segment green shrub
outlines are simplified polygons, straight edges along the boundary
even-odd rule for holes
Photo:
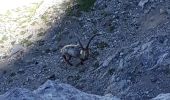
[[[38,37],[46,35],[45,34],[45,32],[41,32],[37,34]]]
[[[79,6],[81,11],[89,11],[90,9],[94,4],[96,0],[76,0]]]
[[[90,9],[94,4],[96,0],[75,0],[75,1],[77,4],[77,6],[71,7],[72,6],[67,6],[66,13],[68,16],[75,16],[79,17],[81,13],[79,12],[82,11],[86,11],[86,12],[90,10]]]
[[[29,40],[25,39],[24,39],[19,43],[27,47],[33,44],[33,42]]]
[[[5,34],[2,38],[3,42],[4,41],[8,40],[8,38]]]

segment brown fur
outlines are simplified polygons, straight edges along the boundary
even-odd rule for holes
[[[61,50],[62,55],[66,63],[67,63],[72,66],[73,65],[70,61],[70,60],[72,57],[80,59],[80,63],[79,61],[78,66],[79,64],[83,65],[84,63],[84,61],[88,60],[90,52],[89,46],[92,40],[95,36],[99,35],[101,34],[96,34],[91,37],[88,42],[86,46],[87,47],[83,47],[83,46],[78,36],[75,34],[78,40],[78,43],[80,44],[76,45],[72,44],[69,45],[65,45]]]

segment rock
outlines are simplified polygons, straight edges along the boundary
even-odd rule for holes
[[[17,73],[20,74],[24,74],[25,73],[24,69],[19,69]]]
[[[144,5],[150,0],[141,0],[138,4],[138,6],[142,7],[143,9],[144,7]]]
[[[49,77],[47,78],[50,80],[56,80],[56,75],[54,74]]]
[[[111,61],[115,56],[115,54],[114,54],[110,56],[103,62],[102,66],[104,67],[108,66]]]
[[[25,48],[21,45],[17,44],[15,45],[14,45],[10,51],[10,56],[11,56],[19,52],[24,50]]]
[[[129,80],[121,80],[121,81],[115,82],[108,86],[106,90],[106,93],[112,93],[113,95],[117,94],[117,92],[119,92],[119,94],[123,94],[126,93],[127,91],[129,89],[127,88],[129,86],[130,82]],[[122,92],[121,90],[123,90]],[[121,92],[120,91],[121,91]]]
[[[160,9],[159,13],[160,11],[160,14],[164,14],[167,15],[168,13],[168,11],[164,9]]]
[[[38,95],[32,93],[30,90],[18,88],[14,88],[16,89],[13,89],[9,91],[2,95],[0,95],[0,100],[45,100],[43,98]]]
[[[159,59],[158,59],[156,64],[151,68],[149,70],[155,69],[156,68],[160,66],[158,65],[161,65],[164,60],[168,55],[168,53],[164,53],[166,54],[161,55]]]
[[[139,44],[129,46],[122,49],[120,54],[118,55],[120,56],[113,57],[112,60],[113,61],[108,68],[108,69],[115,68],[114,72],[113,77],[111,77],[105,93],[111,93],[114,95],[119,95],[121,96],[125,94],[128,94],[129,90],[131,90],[132,97],[138,97],[133,93],[135,93],[136,89],[139,85],[139,89],[144,92],[146,92],[145,88],[149,90],[153,88],[147,85],[144,89],[142,86],[140,87],[141,84],[148,84],[148,77],[153,84],[158,84],[162,80],[166,80],[167,75],[169,75],[168,68],[169,70],[170,53],[170,49],[168,45],[170,44],[170,35],[163,35],[159,36],[153,37],[143,43],[137,43]],[[148,95],[155,95],[154,92],[158,92],[156,90],[153,92],[149,92]],[[161,77],[157,75],[161,74],[159,73],[164,73]],[[139,94],[140,99],[143,95],[139,93]],[[106,65],[108,65],[108,61],[106,58]],[[128,84],[132,83],[134,83],[132,86]],[[146,77],[146,73],[150,73],[148,74],[146,79]],[[153,75],[156,75],[156,76],[153,79]],[[164,91],[160,89],[159,92]],[[162,85],[161,84],[160,88],[164,86]],[[103,72],[102,74],[103,76],[105,72]],[[105,77],[101,78],[104,79]],[[119,80],[116,79],[119,78]],[[140,81],[139,83],[137,82]]]
[[[170,100],[170,93],[165,93],[167,94],[160,94],[154,98],[150,99],[153,100]]]
[[[27,90],[29,89],[17,88],[10,90],[4,94],[2,95],[0,95],[0,100],[120,100],[119,98],[115,97],[114,96],[110,94],[103,96],[96,95],[90,94],[88,94],[77,89],[70,85],[62,83],[51,81],[49,80],[37,89],[33,91]]]
[[[119,66],[118,69],[120,72],[123,68],[124,70],[124,66],[123,63],[124,65],[124,60],[122,58],[119,62]]]
[[[103,61],[102,65],[98,67],[95,71],[97,71],[101,69],[102,68],[103,68],[107,67],[110,63],[115,57],[117,53],[116,51],[114,54],[113,54],[108,57],[107,58],[107,59]]]

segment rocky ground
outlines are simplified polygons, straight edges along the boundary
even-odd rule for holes
[[[50,81],[49,80],[46,82],[41,86],[37,89],[33,91],[31,91],[27,89],[19,88],[15,88],[9,91],[3,95],[0,95],[0,100],[121,100],[117,98],[112,96],[112,95],[101,96],[89,94],[83,92],[67,84],[62,83],[58,82]]]
[[[123,100],[147,100],[157,96],[158,94],[170,92],[169,78],[170,76],[170,25],[169,21],[170,11],[170,0],[101,0],[97,0],[91,8],[82,8],[81,5],[68,8],[63,16],[48,28],[45,32],[42,39],[40,39],[29,46],[27,48],[22,55],[22,57],[18,57],[21,49],[15,51],[11,57],[9,57],[1,62],[0,79],[0,92],[1,94],[14,87],[23,87],[32,90],[36,89],[42,84],[49,79],[52,80],[59,80],[64,83],[70,84],[82,91],[89,93],[100,95],[111,94],[120,98]],[[60,50],[64,45],[72,43],[77,44],[76,38],[73,33],[76,33],[81,39],[84,45],[93,34],[100,33],[103,35],[97,37],[92,41],[91,46],[92,53],[90,58],[86,61],[84,65],[78,66],[70,66],[63,62],[60,52]],[[74,64],[78,62],[73,60]]]

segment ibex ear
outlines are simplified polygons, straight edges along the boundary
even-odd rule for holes
[[[81,48],[84,48],[78,36],[76,36],[78,35],[74,33],[74,34],[76,37]]]
[[[101,35],[103,34],[96,34],[92,36],[89,40],[87,44],[86,48],[89,48],[89,46],[92,40],[95,36]]]

